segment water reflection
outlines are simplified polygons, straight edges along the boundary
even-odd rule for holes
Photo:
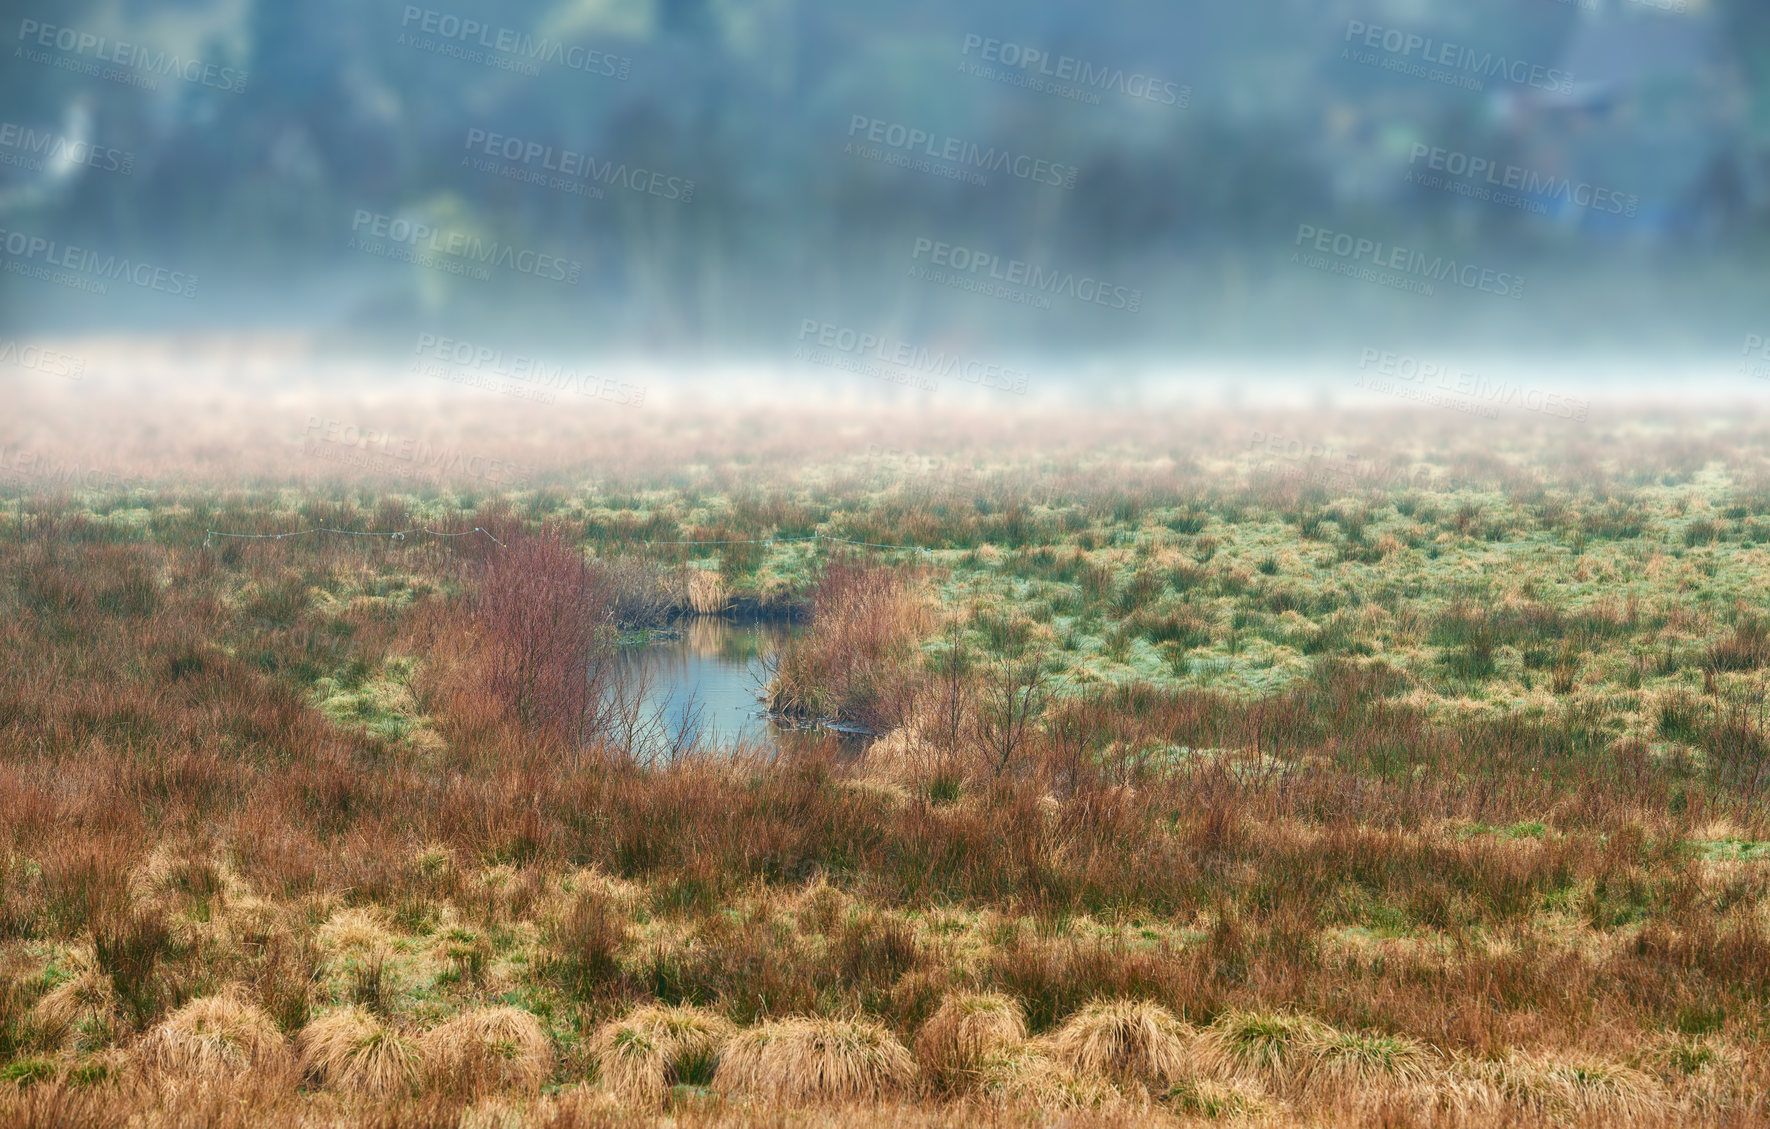
[[[763,661],[800,629],[795,626],[763,622],[740,623],[717,617],[690,617],[675,624],[680,636],[622,648],[619,657],[625,684],[643,686],[639,712],[658,732],[673,735],[696,731],[706,749],[725,751],[740,743],[771,750],[792,733],[769,719],[760,700],[766,676]]]

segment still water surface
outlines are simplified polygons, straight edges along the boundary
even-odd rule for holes
[[[661,715],[663,726],[671,733],[681,730],[688,710],[697,707],[704,747],[723,750],[738,742],[778,749],[794,732],[768,717],[760,697],[766,676],[763,661],[800,628],[776,623],[740,623],[717,617],[691,617],[677,622],[680,638],[658,639],[621,649],[620,658],[627,675],[644,678],[647,684],[642,713],[649,718]]]

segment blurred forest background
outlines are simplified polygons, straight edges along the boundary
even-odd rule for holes
[[[300,331],[369,344],[445,324],[455,333],[681,356],[782,356],[807,318],[977,349],[1199,355],[1400,343],[1679,354],[1736,354],[1742,333],[1763,330],[1770,223],[1770,7],[1761,0],[1487,0],[1288,0],[1062,3],[920,0],[426,0],[421,8],[631,60],[622,79],[541,61],[532,75],[420,49],[411,5],[374,0],[32,0],[9,6],[2,122],[125,151],[128,173],[36,158],[0,163],[0,226],[197,273],[199,296],[184,303],[136,286],[97,295],[0,274],[0,331],[74,333],[121,329]],[[1443,285],[1433,297],[1393,293],[1291,264],[1299,223],[1454,255],[1530,279],[1522,303]],[[358,210],[405,217],[545,251],[585,264],[576,287],[503,273],[481,283],[351,250]],[[1036,309],[907,278],[917,238],[952,243],[1141,290],[1139,314],[1071,300]],[[976,186],[843,153],[856,114],[1076,166],[1072,191],[996,175]],[[1482,155],[1639,197],[1633,217],[1550,201],[1539,214],[1409,184],[1410,155],[1419,144]],[[694,180],[691,202],[612,188],[599,200],[487,174],[462,162],[474,127]],[[1350,20],[1417,33],[1571,72],[1572,89],[1552,92],[1489,77],[1476,91],[1344,58]],[[1184,106],[1106,92],[1092,105],[963,73],[967,35],[1011,42],[1176,84]],[[162,76],[152,89],[69,70],[79,51],[28,55],[30,20],[244,70],[243,94]]]

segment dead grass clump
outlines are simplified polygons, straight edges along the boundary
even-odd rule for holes
[[[844,1020],[796,1018],[765,1023],[738,1034],[722,1052],[714,1083],[723,1090],[783,1102],[861,1101],[879,1102],[902,1094],[916,1078],[916,1060],[883,1025],[860,1018]]]
[[[255,894],[237,872],[227,852],[218,847],[206,850],[194,845],[176,848],[163,843],[127,874],[129,898],[139,912],[160,917],[181,945],[211,942],[227,948],[242,941],[261,945],[279,928],[276,906]]]
[[[718,573],[700,569],[691,569],[687,575],[687,595],[689,606],[695,614],[709,616],[723,614],[730,602],[728,586],[724,578]]]
[[[804,931],[826,934],[834,933],[843,919],[850,914],[854,906],[854,898],[837,886],[830,884],[823,873],[819,872],[817,876],[803,887],[788,903],[789,909],[800,929]]]
[[[73,949],[69,954],[72,975],[54,986],[37,1001],[30,1013],[31,1022],[52,1045],[77,1049],[95,1049],[109,1042],[117,1026],[120,1011],[117,996],[110,977],[99,967],[90,946]]]
[[[1263,1096],[1256,1088],[1242,1082],[1223,1082],[1201,1077],[1186,1079],[1169,1088],[1163,1096],[1171,1107],[1186,1115],[1212,1120],[1256,1115],[1264,1111],[1266,1106]]]
[[[1502,1098],[1529,1111],[1548,1116],[1575,1114],[1583,1117],[1621,1120],[1645,1116],[1666,1102],[1665,1090],[1651,1077],[1632,1068],[1593,1059],[1559,1059],[1512,1051],[1504,1060],[1461,1063],[1462,1072],[1490,1085]]]
[[[1302,1078],[1316,1061],[1327,1027],[1311,1017],[1286,1013],[1230,1011],[1219,1017],[1206,1031],[1202,1040],[1206,1061],[1218,1075],[1283,1086]]]
[[[1118,1098],[1118,1093],[1108,1080],[1096,1073],[1075,1069],[1054,1053],[1049,1040],[1038,1040],[1000,1051],[983,1059],[977,1069],[978,1086],[983,1093],[1007,1105],[1019,1108],[1070,1110],[1100,1107]]]
[[[1066,1021],[1053,1040],[1054,1054],[1078,1072],[1146,1082],[1174,1082],[1190,1074],[1195,1058],[1193,1032],[1181,1021],[1162,1006],[1145,1001],[1123,1000],[1097,1000],[1087,1005]]]
[[[386,912],[377,907],[344,908],[335,912],[318,928],[317,937],[322,948],[333,953],[369,955],[391,949],[396,939],[388,927]]]
[[[1753,671],[1770,664],[1770,620],[1747,614],[1735,625],[1731,634],[1711,645],[1707,654],[1707,668],[1718,672]]]
[[[1304,1057],[1309,1060],[1309,1081],[1312,1086],[1355,1088],[1371,1084],[1392,1084],[1409,1085],[1426,1081],[1433,1073],[1433,1062],[1429,1049],[1406,1037],[1359,1031],[1346,1031],[1323,1025],[1310,1036]]]
[[[478,1008],[459,1014],[426,1034],[421,1041],[427,1075],[457,1090],[473,1094],[513,1089],[537,1094],[553,1068],[553,1052],[548,1036],[537,1019],[527,1011],[508,1006]]]
[[[1504,1098],[1485,1070],[1465,1059],[1453,1061],[1450,1068],[1425,1081],[1393,1089],[1375,1089],[1358,1094],[1355,1098],[1372,1099],[1386,1106],[1398,1105],[1426,1123],[1461,1123],[1490,1124],[1500,1121]]]
[[[590,1048],[602,1085],[626,1106],[656,1107],[672,1084],[709,1081],[720,1050],[735,1033],[735,1027],[720,1015],[696,1008],[649,1005],[634,1009],[623,1019],[603,1025],[592,1039]]]
[[[424,1081],[424,1055],[416,1042],[393,1027],[385,1025],[366,1010],[352,1006],[312,1021],[298,1033],[296,1044],[302,1072],[327,1086],[382,1097],[408,1095],[421,1087]]]
[[[935,1085],[956,1090],[975,1081],[983,1060],[1010,1051],[1025,1040],[1027,1033],[1024,1012],[1017,1001],[999,994],[957,993],[948,995],[918,1033],[914,1043],[916,1059]]]
[[[616,974],[620,949],[626,943],[628,934],[628,911],[600,886],[587,884],[577,891],[564,911],[548,931],[552,947],[558,950],[551,963],[567,990],[580,998],[588,998],[599,985]]]
[[[181,1079],[226,1080],[248,1074],[261,1078],[287,1076],[295,1063],[287,1040],[269,1016],[234,990],[189,1001],[150,1031],[140,1046],[140,1057],[150,1069]]]
[[[862,767],[867,778],[890,783],[914,786],[926,784],[951,758],[925,740],[913,725],[898,726],[870,743],[863,754]],[[959,774],[955,771],[951,776],[956,780]]]
[[[659,1040],[646,1030],[623,1023],[611,1023],[600,1029],[591,1048],[601,1084],[623,1105],[652,1109],[660,1104],[669,1086],[668,1058]]]
[[[1650,1049],[1644,1057],[1646,1065],[1678,1096],[1702,1106],[1725,1107],[1739,1103],[1750,1090],[1745,1058],[1738,1049],[1715,1039],[1679,1036],[1666,1039]]]

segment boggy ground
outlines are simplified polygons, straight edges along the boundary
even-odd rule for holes
[[[713,1125],[1108,1123],[1749,1125],[1765,1122],[1770,959],[1764,698],[1770,485],[1755,424],[1600,420],[1585,431],[1452,432],[1422,417],[1336,418],[1322,442],[1271,441],[1322,423],[1271,416],[1126,422],[1071,417],[976,438],[884,436],[863,454],[808,426],[799,446],[660,448],[613,471],[562,464],[522,490],[308,480],[270,459],[246,489],[193,479],[51,494],[24,480],[0,519],[0,1107],[20,1124]],[[809,608],[813,625],[773,665],[773,704],[885,732],[859,761],[828,745],[779,754],[709,749],[640,718],[602,657],[624,637],[734,601]],[[206,532],[415,526],[497,537],[215,541]],[[815,532],[918,549],[846,551],[790,538]],[[765,543],[682,547],[645,543],[725,538]]]

